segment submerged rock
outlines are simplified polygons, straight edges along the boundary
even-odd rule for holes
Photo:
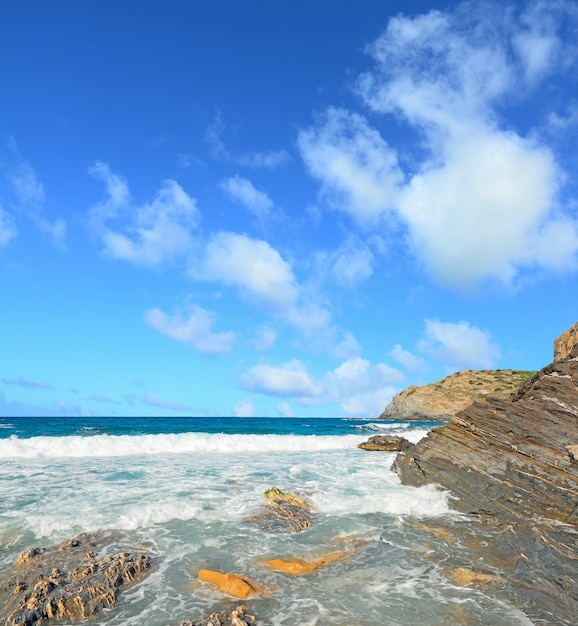
[[[32,626],[43,623],[47,620],[76,619],[90,616],[114,605],[120,590],[135,583],[149,574],[152,563],[149,555],[143,552],[124,552],[102,555],[102,551],[117,539],[111,535],[100,532],[81,535],[54,546],[30,549],[18,557],[13,567],[0,582],[0,623],[6,626]]]
[[[251,626],[256,624],[255,617],[246,613],[247,607],[245,606],[239,606],[231,611],[225,611],[215,612],[203,619],[195,621],[188,620],[180,623],[178,626]]]
[[[403,437],[395,435],[376,435],[369,438],[368,441],[362,443],[357,446],[358,448],[369,451],[405,451],[410,448],[413,444]]]
[[[280,531],[299,532],[311,526],[311,512],[313,507],[302,498],[294,494],[289,493],[285,493],[276,487],[272,487],[265,492],[264,496],[268,502],[265,508],[265,513],[252,517],[250,521],[258,523],[264,530],[271,531]]]
[[[325,565],[351,556],[352,552],[341,551],[327,554],[313,562],[308,562],[300,558],[291,559],[287,560],[283,559],[270,559],[263,562],[265,566],[271,569],[294,575],[305,574],[317,569]]]
[[[262,593],[262,588],[254,581],[244,576],[228,573],[223,573],[211,570],[203,569],[198,572],[199,580],[209,582],[214,584],[223,592],[238,598],[244,599],[255,594]]]

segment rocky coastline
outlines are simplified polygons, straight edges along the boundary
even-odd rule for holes
[[[432,483],[451,492],[451,507],[470,516],[468,524],[461,524],[459,532],[467,532],[472,537],[486,535],[486,541],[478,546],[479,556],[488,563],[497,558],[501,559],[511,595],[534,623],[562,626],[575,624],[578,609],[578,322],[556,340],[554,346],[554,362],[538,372],[507,398],[489,398],[474,402],[456,413],[447,424],[435,428],[422,440],[397,456],[392,469],[397,472],[403,484],[418,486]]]

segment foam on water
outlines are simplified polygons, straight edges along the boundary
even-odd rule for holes
[[[291,452],[306,451],[311,452],[335,450],[350,448],[364,440],[362,436],[354,435],[338,436],[298,435],[236,435],[197,433],[178,434],[132,435],[106,435],[54,437],[41,436],[21,439],[15,436],[5,439],[0,439],[0,458],[78,458],[101,457],[127,457],[141,455],[184,454],[189,453],[232,453],[243,452],[252,454],[274,452]]]
[[[101,435],[0,439],[0,564],[9,565],[19,551],[37,545],[48,545],[90,530],[115,529],[127,534],[131,542],[147,544],[157,565],[151,576],[125,594],[116,608],[98,617],[101,626],[137,625],[162,626],[200,618],[228,604],[213,586],[195,581],[201,567],[244,574],[270,589],[266,598],[250,598],[250,610],[262,624],[281,626],[337,625],[352,626],[466,623],[470,626],[518,626],[526,623],[520,613],[477,590],[462,589],[448,583],[441,569],[448,555],[442,549],[439,563],[432,561],[431,537],[417,537],[413,518],[453,516],[448,507],[447,494],[429,486],[417,489],[402,486],[390,468],[396,453],[371,453],[357,449],[357,444],[367,439],[367,433],[355,435],[257,435],[191,433],[144,435]],[[307,497],[315,507],[312,528],[296,535],[268,533],[249,519],[263,512],[264,491],[272,486]],[[271,571],[259,564],[266,558],[296,557],[310,560],[351,547],[338,539],[352,534],[360,540],[353,556],[299,578]],[[415,442],[423,437],[427,430],[413,426],[402,429],[405,437]],[[468,622],[454,607],[466,606]]]

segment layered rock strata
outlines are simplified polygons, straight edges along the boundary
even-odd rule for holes
[[[569,332],[557,343],[556,354],[568,357],[543,368],[507,399],[488,398],[483,402],[475,402],[457,413],[447,424],[433,429],[422,441],[397,456],[394,467],[404,484],[419,486],[434,482],[451,492],[450,506],[472,515],[474,535],[479,535],[481,526],[488,528],[488,539],[477,547],[486,561],[500,554],[503,561],[504,583],[513,591],[510,598],[538,623],[572,626],[578,614],[578,504],[578,356],[573,356],[578,348]]]

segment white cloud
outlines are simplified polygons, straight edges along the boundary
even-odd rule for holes
[[[141,398],[142,402],[151,406],[176,412],[191,412],[192,410],[190,406],[165,400],[157,394],[150,392],[146,392]]]
[[[276,406],[276,410],[279,416],[282,417],[287,417],[289,418],[294,416],[293,410],[289,404],[285,402],[281,402]]]
[[[235,201],[246,207],[258,220],[263,220],[269,216],[274,207],[274,203],[270,198],[267,193],[256,189],[248,179],[235,175],[235,176],[223,179],[220,184],[221,188]]]
[[[306,406],[328,404],[337,404],[340,411],[349,416],[378,416],[396,392],[394,385],[404,381],[404,373],[384,363],[374,364],[367,360],[356,357],[345,361],[333,371],[327,372],[321,379],[315,379],[308,371],[303,363],[295,359],[276,367],[262,364],[255,366],[246,372],[240,379],[242,387],[250,391],[290,399],[294,402]]]
[[[353,334],[348,331],[342,331],[341,334],[342,338],[331,351],[332,356],[341,360],[347,360],[351,358],[359,356],[361,352],[361,347]]]
[[[481,368],[485,369],[492,368],[499,355],[499,349],[492,340],[488,331],[477,328],[464,321],[456,323],[442,322],[435,320],[426,320],[425,337],[418,345],[420,351],[434,359],[442,362],[452,369],[457,370],[465,368]]]
[[[215,315],[199,306],[192,305],[186,317],[179,313],[172,316],[168,315],[158,308],[148,310],[145,314],[145,322],[159,332],[167,336],[193,348],[204,354],[217,354],[229,351],[236,338],[235,333],[231,331],[214,333],[212,329],[215,319]]]
[[[67,223],[61,219],[49,219],[45,213],[46,196],[43,184],[38,179],[36,172],[30,163],[22,157],[14,140],[9,140],[8,145],[12,153],[13,162],[12,166],[7,168],[6,175],[13,188],[15,200],[14,207],[34,223],[38,229],[48,235],[53,241],[55,245],[61,247],[65,245]],[[3,239],[6,241],[14,236],[16,231],[5,213],[0,208],[0,246]]]
[[[213,156],[216,158],[232,162],[244,166],[254,168],[275,169],[284,165],[292,159],[287,150],[275,150],[253,151],[238,153],[233,153],[227,148],[222,139],[222,135],[225,129],[225,125],[221,117],[220,112],[217,112],[215,119],[209,126],[205,134],[205,140],[209,147]]]
[[[408,371],[413,372],[420,368],[424,364],[424,359],[406,350],[400,345],[396,344],[390,352],[390,355]]]
[[[252,401],[249,399],[243,399],[236,403],[233,409],[233,415],[236,417],[253,417],[256,415],[256,411]]]
[[[156,267],[189,253],[194,245],[193,233],[199,218],[195,200],[188,195],[175,180],[164,180],[152,202],[138,206],[133,206],[126,181],[112,172],[107,164],[97,161],[89,170],[90,174],[105,183],[108,196],[107,200],[91,208],[91,224],[93,231],[101,240],[104,246],[103,253],[113,258],[125,260],[137,265]],[[115,224],[114,228],[109,225],[112,220]]]
[[[323,267],[322,272],[327,273],[332,282],[339,286],[347,288],[356,288],[365,280],[373,274],[374,256],[367,244],[351,235],[335,251],[318,253],[316,262]]]
[[[290,325],[304,332],[310,332],[326,328],[330,320],[329,313],[319,305],[306,298],[292,271],[290,264],[283,259],[280,254],[265,241],[251,238],[246,235],[228,232],[219,232],[208,241],[202,259],[190,269],[191,277],[198,280],[219,281],[225,285],[237,288],[248,303],[259,307],[263,307],[281,318]]]
[[[17,230],[14,223],[13,217],[0,206],[0,247],[4,246],[12,239],[17,236]]]
[[[321,182],[321,197],[331,206],[345,211],[363,223],[372,224],[387,210],[393,208],[397,190],[403,179],[394,151],[390,149],[377,130],[371,128],[363,116],[342,109],[330,108],[318,121],[316,126],[299,132],[298,143],[301,154],[311,174]]]
[[[249,391],[282,397],[303,398],[313,398],[319,395],[322,390],[319,384],[315,382],[301,362],[295,358],[277,367],[264,364],[257,365],[249,369],[240,379],[242,387]]]
[[[574,4],[537,2],[519,14],[505,6],[466,3],[446,12],[434,11],[415,17],[398,16],[390,20],[386,31],[367,48],[375,65],[359,77],[356,91],[375,113],[388,116],[382,120],[406,125],[415,132],[416,145],[406,141],[398,152],[404,154],[403,163],[394,148],[361,116],[339,109],[329,109],[315,126],[298,134],[302,155],[311,173],[321,181],[321,193],[329,203],[353,217],[359,224],[376,226],[378,217],[393,215],[405,226],[412,252],[440,283],[466,290],[488,279],[511,285],[524,270],[541,269],[564,271],[578,267],[578,219],[558,204],[565,175],[551,147],[538,141],[535,129],[525,136],[503,121],[504,104],[520,104],[533,97],[544,81],[574,65],[578,47],[561,39],[563,28],[578,25],[578,10]],[[550,113],[550,126],[555,126],[560,117]]]

